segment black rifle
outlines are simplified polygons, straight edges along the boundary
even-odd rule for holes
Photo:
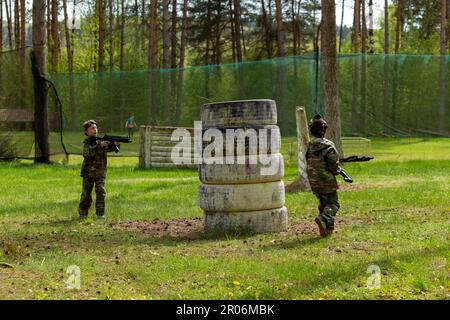
[[[364,162],[369,161],[373,159],[374,159],[374,157],[360,156],[362,157],[354,156],[349,156],[351,157],[344,158],[339,160],[340,163],[353,162]]]
[[[339,160],[339,163],[356,162],[365,162],[374,159],[374,157],[360,156],[362,157],[354,156],[349,156],[351,157],[344,158]],[[340,168],[339,167],[338,173],[343,177],[345,182],[352,183],[353,181],[353,179],[346,173],[344,169]]]
[[[95,140],[98,141],[107,141],[111,144],[114,144],[114,148],[115,153],[117,153],[119,152],[119,148],[116,144],[115,146],[114,142],[125,143],[129,143],[133,142],[129,139],[129,137],[114,136],[108,135],[105,134],[103,137],[95,137]]]

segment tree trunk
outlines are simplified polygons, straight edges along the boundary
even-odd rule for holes
[[[169,15],[169,0],[163,0],[163,68],[167,70],[170,66],[169,53],[170,53],[169,48],[170,44],[169,23],[170,18]],[[163,105],[165,124],[170,126],[170,90],[169,73],[164,71],[163,76]]]
[[[105,29],[104,4],[104,0],[97,0],[98,8],[97,7],[98,13],[98,24],[99,22],[98,31],[98,68],[99,72],[103,72],[104,70],[104,47]]]
[[[231,48],[233,60],[233,62],[236,62],[236,36],[234,33],[234,24],[233,7],[232,0],[228,0],[229,5],[230,9],[230,22],[231,44]]]
[[[20,34],[20,47],[23,48],[25,47],[26,39],[26,1],[24,0],[20,0],[20,17],[21,21]]]
[[[404,5],[404,0],[398,0],[397,10],[396,17],[397,21],[396,28],[395,49],[395,54],[398,54],[401,44],[401,35],[403,28]]]
[[[357,115],[357,110],[359,91],[359,56],[357,55],[359,51],[359,36],[360,14],[360,0],[355,0],[354,13],[353,30],[354,28],[353,39],[353,49],[355,54],[354,58],[353,77],[353,85],[352,106],[351,119],[352,133],[357,133],[359,130]]]
[[[5,0],[5,8],[7,20],[8,36],[8,43],[10,51],[13,47],[12,42],[12,30],[11,11],[11,1],[9,4],[9,9],[8,6],[8,0]]]
[[[3,0],[0,0],[0,53],[3,49]]]
[[[218,0],[217,14],[215,30],[216,34],[215,35],[214,56],[215,56],[214,64],[220,64],[221,60],[221,44],[220,46],[221,32],[222,30],[220,25],[222,20],[221,18],[222,12],[222,1]]]
[[[3,0],[0,0],[0,53],[3,49]]]
[[[50,52],[48,53],[50,57],[46,57],[51,59],[51,52],[52,44],[51,29],[52,31],[51,24],[51,1],[53,0],[47,0],[47,10],[46,8],[47,16],[47,20],[46,24],[47,28],[46,27],[47,35],[47,47],[49,48]]]
[[[446,18],[448,14],[447,11],[448,6],[447,3],[450,2],[449,0],[441,0],[441,8],[440,29],[440,54],[441,56],[446,54],[446,46],[448,39],[446,39],[446,34],[447,28],[446,24],[447,20]]]
[[[302,33],[300,21],[301,2],[301,1],[302,0],[299,0],[298,6],[297,9],[297,32],[298,42],[297,40],[298,48],[298,53],[301,54]]]
[[[236,54],[237,62],[242,62],[242,58],[243,58],[242,54],[241,39],[241,33],[240,4],[240,0],[234,0],[234,30],[235,40]]]
[[[157,16],[157,0],[152,0],[150,1],[149,24],[148,23],[149,31],[149,40],[148,61],[148,65],[149,69],[152,69],[157,67],[157,38],[156,34],[157,24],[156,26],[157,20],[156,22]]]
[[[293,55],[296,56],[297,54],[297,27],[295,11],[295,0],[291,0],[291,12],[292,26],[293,44]]]
[[[366,41],[367,37],[367,28],[365,14],[365,1],[363,0],[361,3],[361,20],[362,34],[361,38],[362,42],[362,48],[361,50],[362,54],[361,61],[361,98],[360,117],[359,130],[363,135],[367,133],[362,130],[365,130],[365,124],[366,102],[366,55],[367,45]]]
[[[242,57],[241,34],[241,17],[240,0],[234,0],[234,10],[233,14],[234,20],[234,33],[235,37],[236,57],[238,63],[242,62],[243,56]],[[242,65],[239,65],[236,69],[235,75],[237,78],[239,84],[240,94],[240,99],[244,99],[245,95],[244,82],[243,72],[242,69]]]
[[[179,67],[180,69],[184,68],[185,62],[185,51],[187,43],[188,20],[187,14],[188,10],[188,0],[184,0],[183,5],[182,32],[181,37],[180,50],[180,54]]]
[[[175,125],[178,126],[180,122],[181,114],[181,102],[183,95],[183,86],[184,74],[185,54],[185,50],[187,42],[187,33],[188,21],[187,14],[188,0],[184,0],[183,5],[182,31],[181,37],[180,48],[180,55],[178,75],[177,93],[176,104],[176,108]]]
[[[94,29],[91,34],[92,34],[92,44],[93,48],[91,58],[92,69],[96,72],[98,71],[98,29]],[[96,5],[95,4],[94,11],[96,11]]]
[[[147,48],[147,44],[146,44],[145,40],[147,37],[147,30],[148,28],[147,23],[148,19],[146,17],[146,0],[141,0],[141,19],[140,23],[141,27],[141,36],[140,47],[142,52],[146,52]]]
[[[384,22],[384,51],[385,55],[384,68],[384,88],[383,111],[383,123],[385,124],[384,129],[384,133],[386,134],[388,133],[386,125],[387,125],[387,115],[389,107],[388,103],[389,81],[390,58],[389,55],[389,23],[388,0],[385,0],[384,13],[385,13]]]
[[[109,17],[108,15],[109,23],[109,72],[113,71],[114,67],[114,44],[113,40],[114,26],[114,19],[113,6],[113,2],[112,0],[108,0],[109,12]]]
[[[373,53],[374,47],[374,35],[373,30],[374,32],[373,15],[373,0],[369,0],[369,4],[368,2],[369,8],[369,28],[368,32],[369,40],[369,46],[368,51],[371,55]]]
[[[67,56],[70,87],[69,90],[69,108],[71,115],[71,129],[75,129],[76,119],[75,98],[73,78],[73,59],[72,44],[71,35],[69,31],[68,22],[67,4],[67,0],[63,0],[64,25],[65,36],[66,48]],[[71,27],[74,28],[74,23]]]
[[[365,1],[363,0],[361,3],[361,42],[362,46],[361,51],[364,55],[365,54],[367,50],[367,41],[366,43],[367,37],[367,28],[365,12]]]
[[[384,52],[385,54],[389,54],[389,11],[388,0],[385,0],[384,13]]]
[[[149,31],[149,39],[148,58],[149,78],[149,99],[148,116],[148,120],[147,120],[149,124],[156,124],[156,75],[154,69],[158,68],[157,67],[157,36],[156,32],[157,26],[157,0],[151,0],[150,2],[149,21],[148,25]]]
[[[245,43],[244,26],[242,22],[243,21],[240,21],[241,35],[242,40],[243,54],[244,58],[246,56],[246,52],[247,52]]]
[[[341,140],[341,133],[340,116],[338,94],[337,69],[336,44],[336,29],[335,8],[335,4],[334,0],[322,0],[322,15],[321,38],[323,61],[323,66],[324,74],[323,81],[325,117],[329,127],[327,131],[327,137],[334,142],[341,158],[343,157],[343,152]]]
[[[441,6],[440,45],[440,61],[439,84],[439,128],[442,133],[446,128],[446,123],[448,120],[445,115],[446,111],[446,63],[446,56],[445,58],[446,50],[446,42],[447,44],[446,35],[446,15],[447,3],[449,0],[441,0]]]
[[[276,5],[276,12],[277,32],[277,38],[278,52],[277,56],[280,57],[284,57],[285,55],[285,47],[284,30],[282,16],[282,9],[281,0],[277,0],[275,1]]]
[[[177,0],[173,0],[172,5],[172,16],[171,45],[171,68],[176,68],[177,48]]]
[[[51,38],[52,36],[51,49],[52,54],[51,58],[52,72],[58,72],[59,61],[60,43],[58,25],[58,0],[51,0],[51,6],[52,4],[51,13]]]
[[[355,0],[354,11],[353,31],[353,41],[354,53],[358,53],[359,51],[359,37],[360,29],[359,31],[360,19],[360,0]]]
[[[206,47],[205,52],[204,65],[209,65],[210,63],[210,53],[209,55],[210,47],[210,32],[207,32],[206,39]],[[207,9],[206,16],[208,30],[210,28],[211,16],[211,0],[208,0],[207,3]]]
[[[114,114],[115,97],[116,97],[115,93],[113,77],[113,73],[112,72],[114,68],[114,42],[113,38],[114,34],[114,10],[113,6],[114,4],[113,0],[108,0],[108,39],[109,45],[108,43],[109,55],[109,107],[108,107],[110,114]],[[109,126],[110,130],[113,130],[115,125],[114,122],[115,121],[113,117],[109,117]],[[106,1],[105,4],[106,6]]]
[[[26,9],[25,4],[26,6],[25,0],[20,0],[20,43],[19,48],[20,46],[20,88],[21,88],[20,92],[21,106],[25,106],[27,99],[27,93],[26,86],[27,88],[26,70],[25,66],[26,58],[25,42],[26,32],[26,22],[25,17],[26,19],[25,13]]]
[[[46,5],[45,0],[33,0],[32,17],[33,52],[36,65],[40,74],[35,74],[34,94],[35,98],[34,124],[35,130],[35,157],[34,161],[37,163],[49,163],[49,156],[50,152],[49,145],[49,126],[48,119],[47,96],[47,83],[43,77],[46,73],[46,56],[45,52],[46,44],[46,30],[45,13]]]
[[[343,33],[343,23],[345,7],[345,0],[342,0],[341,16],[340,31],[339,42],[338,51],[339,55],[341,52],[341,48]]]
[[[272,57],[272,48],[271,33],[271,29],[269,24],[267,15],[265,7],[265,0],[261,0],[262,12],[263,25],[264,27],[265,41],[266,49],[268,57],[270,60]]]
[[[395,53],[393,71],[392,97],[391,127],[395,127],[396,123],[397,104],[398,76],[398,59],[397,55],[399,52],[401,45],[401,41],[403,26],[404,4],[404,0],[398,0],[397,10],[396,15],[396,28],[395,49]]]
[[[447,31],[446,35],[447,47],[450,52],[450,1],[448,0],[446,2],[447,8],[446,6],[446,10],[447,22],[446,20],[447,26]]]
[[[125,25],[125,7],[124,0],[121,0],[121,14],[120,33],[120,46],[119,63],[119,67],[122,72],[124,69],[124,53],[125,37],[124,33]]]
[[[19,6],[19,2],[18,0],[14,0],[14,33],[15,43],[15,47],[17,50],[20,46],[20,26]]]
[[[123,78],[124,72],[123,74],[124,68],[124,56],[125,34],[125,0],[120,0],[120,28],[119,36],[120,38],[119,58],[120,80],[120,94],[119,121],[122,126],[124,118],[125,100],[124,82]]]

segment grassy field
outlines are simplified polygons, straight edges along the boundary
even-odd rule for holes
[[[202,233],[202,213],[198,205],[198,176],[195,170],[141,170],[136,168],[138,158],[110,158],[107,185],[107,217],[105,221],[88,220],[80,223],[77,218],[77,207],[81,189],[80,158],[72,155],[68,165],[36,165],[25,163],[0,163],[0,299],[404,299],[450,299],[450,139],[378,139],[372,139],[372,155],[376,156],[372,162],[350,164],[345,167],[355,180],[353,185],[341,185],[340,195],[341,209],[338,214],[336,233],[330,238],[321,239],[313,220],[317,213],[316,197],[308,193],[287,194],[286,203],[289,213],[289,227],[286,232],[269,234],[229,234],[215,235]],[[286,161],[285,184],[296,177],[295,138],[283,139],[283,151]],[[68,268],[74,264],[80,268],[81,289],[67,289]],[[369,266],[377,266],[381,272],[379,288],[367,288]]]

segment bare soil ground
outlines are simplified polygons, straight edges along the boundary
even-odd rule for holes
[[[167,219],[143,220],[127,221],[116,224],[111,224],[112,227],[122,231],[127,231],[140,234],[146,237],[164,237],[176,239],[194,240],[202,237],[204,233],[203,230],[203,218],[176,218],[174,219]],[[296,235],[307,234],[314,235],[318,234],[318,228],[315,222],[311,220],[303,219],[289,222],[288,227],[286,231],[281,232],[282,235]],[[335,229],[338,233],[340,228],[347,227],[357,224],[362,224],[363,220],[346,217],[337,217],[335,221]]]

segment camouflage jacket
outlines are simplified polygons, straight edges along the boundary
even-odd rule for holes
[[[333,142],[325,138],[316,138],[309,143],[306,155],[307,165],[307,173],[312,192],[316,194],[327,194],[336,191],[338,188],[337,182],[335,177],[338,173],[339,165],[339,155],[335,147]]]
[[[107,152],[113,151],[115,146],[111,145],[107,148],[103,148],[98,143],[97,145],[96,140],[88,137],[84,140],[83,145],[83,155],[84,159],[82,164],[80,177],[84,177],[95,178],[106,177],[107,165]]]

